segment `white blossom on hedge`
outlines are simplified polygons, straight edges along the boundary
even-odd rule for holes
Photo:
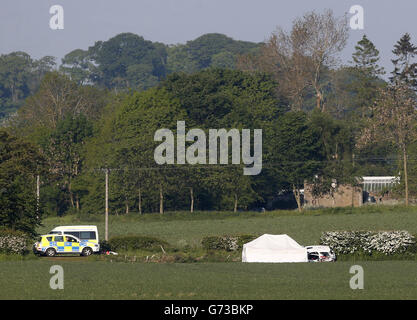
[[[319,240],[321,244],[330,246],[337,254],[350,254],[361,251],[370,254],[373,252],[379,252],[387,255],[391,254],[402,253],[408,249],[408,248],[416,243],[414,237],[407,231],[381,231],[377,232],[369,231],[334,231],[330,232],[324,232]]]
[[[6,253],[23,254],[27,251],[27,238],[17,235],[13,235],[9,234],[11,235],[0,235],[0,252]]]

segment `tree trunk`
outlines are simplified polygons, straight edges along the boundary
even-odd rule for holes
[[[316,97],[316,108],[321,111],[322,111],[321,106],[322,95],[321,95],[320,91],[317,90]]]
[[[160,204],[159,213],[162,214],[163,214],[164,209],[163,204],[163,193],[162,186],[160,186]]]
[[[234,195],[234,210],[235,214],[237,212],[238,202],[238,197],[236,193]]]
[[[128,201],[126,198],[125,205],[125,213],[128,214],[129,212],[129,206]]]
[[[191,198],[190,212],[193,213],[194,209],[194,198],[193,191],[193,187],[191,187],[190,190],[190,200]]]
[[[138,196],[139,196],[138,200],[139,198],[138,211],[139,209],[139,214],[143,215],[142,214],[142,198],[141,189],[139,186]]]
[[[409,204],[408,184],[408,180],[407,163],[407,153],[406,148],[407,147],[403,146],[403,154],[404,172],[405,192],[405,205],[408,206]]]
[[[75,208],[74,199],[73,194],[71,188],[71,178],[68,184],[68,188],[70,199],[70,201],[72,208]]]
[[[303,211],[302,210],[300,194],[300,190],[293,185],[293,193],[295,197],[298,209],[299,212]]]
[[[80,207],[78,194],[76,194],[76,201],[75,199],[76,203],[75,202],[76,206],[77,213],[80,209]]]
[[[353,183],[352,184],[352,189],[351,204],[352,209],[354,206],[354,201],[355,187]],[[354,161],[355,157],[354,152],[352,152],[352,168],[356,167],[355,166],[355,162]]]
[[[36,208],[37,219],[39,219],[39,215],[40,201],[40,175],[37,175],[37,180],[36,197],[37,201]]]

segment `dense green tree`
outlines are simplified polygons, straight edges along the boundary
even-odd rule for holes
[[[93,60],[88,51],[77,49],[65,55],[66,56],[62,59],[62,63],[60,67],[60,70],[69,76],[71,79],[79,84],[88,84],[93,82],[93,74],[97,73],[96,67]]]
[[[19,230],[31,234],[35,234],[37,226],[41,224],[42,211],[42,207],[36,196],[36,176],[44,172],[44,164],[43,159],[36,146],[11,135],[6,130],[0,130],[0,225],[15,230]]]
[[[210,69],[192,75],[180,74],[171,75],[161,86],[167,89],[169,93],[180,101],[182,107],[187,113],[187,127],[198,127],[206,130],[213,128],[263,129],[263,145],[270,143],[275,120],[287,110],[277,97],[276,84],[269,76],[260,73],[250,74],[235,70],[219,69]],[[223,190],[224,204],[229,203],[227,208],[246,207],[256,201],[260,200],[260,193],[266,193],[264,189],[273,188],[272,183],[260,183],[264,178],[265,173],[261,173],[259,177],[243,176],[242,170],[236,170],[220,166],[214,170],[209,169],[208,174],[205,178],[207,188],[213,195],[213,199],[218,199],[213,190]],[[217,182],[220,187],[213,187]],[[218,203],[223,200],[214,200]]]
[[[23,103],[25,98],[34,93],[38,88],[41,80],[44,75],[55,67],[55,59],[49,55],[38,60],[32,59],[26,52],[12,52],[12,53],[0,56],[0,118],[6,118],[18,109]]]
[[[89,49],[91,51],[95,61],[98,65],[98,73],[99,83],[109,88],[134,87],[134,83],[129,83],[137,81],[131,77],[135,71],[140,71],[137,77],[142,78],[147,75],[156,77],[158,79],[165,75],[166,52],[164,47],[156,46],[150,41],[146,41],[142,37],[132,34],[121,34],[104,42],[97,42],[93,47]],[[128,79],[129,67],[130,69],[130,76]],[[151,82],[150,86],[155,84]]]
[[[171,95],[179,100],[187,115],[187,126],[199,126],[205,128],[219,128],[223,127],[235,128],[244,125],[249,128],[264,128],[268,122],[287,110],[278,97],[275,89],[276,83],[267,75],[260,73],[250,74],[235,70],[221,69],[211,69],[190,75],[184,74],[175,74],[168,76],[166,81],[161,84]]]
[[[303,112],[289,112],[279,118],[273,134],[273,139],[268,148],[271,148],[270,164],[273,167],[269,170],[273,172],[277,180],[277,192],[285,190],[293,193],[297,203],[298,210],[302,210],[301,195],[300,190],[304,188],[304,181],[311,181],[320,171],[324,165],[325,155],[322,147],[322,143],[320,133],[312,128],[309,124],[308,116]]]
[[[165,69],[167,54],[165,45],[149,41],[140,36],[130,33],[122,33],[106,41],[98,41],[86,51],[78,49],[71,52],[64,57],[61,69],[68,74],[76,81],[81,84],[86,83],[93,83],[106,88],[125,89],[129,88],[140,89],[145,89],[155,85],[166,73]]]
[[[198,71],[198,66],[197,61],[193,60],[191,56],[188,52],[186,44],[180,44],[176,45],[168,46],[167,50],[168,54],[167,59],[167,74],[179,72],[192,73]]]
[[[168,73],[177,72],[184,72],[188,73],[195,72],[208,67],[223,68],[235,68],[235,64],[237,56],[251,52],[255,52],[260,48],[260,44],[244,41],[235,40],[222,34],[215,33],[211,33],[198,37],[197,39],[189,41],[185,44],[181,44],[172,46],[168,49],[168,63],[167,65]]]
[[[118,169],[111,172],[111,176],[114,182],[117,182],[117,190],[113,189],[111,196],[113,203],[113,208],[118,207],[126,208],[126,199],[129,203],[127,207],[132,207],[139,195],[139,187],[141,188],[142,196],[146,198],[153,197],[154,201],[163,205],[164,196],[170,186],[167,180],[168,176],[167,172],[163,170],[164,166],[156,165],[154,158],[154,151],[160,142],[154,141],[154,134],[158,129],[165,128],[175,131],[176,127],[176,121],[184,119],[186,114],[180,109],[177,99],[172,99],[164,89],[150,89],[141,93],[136,93],[126,98],[119,106],[114,114],[109,119],[104,119],[100,129],[100,133],[96,138],[92,139],[87,147],[88,151],[88,164],[91,169],[109,168]],[[150,210],[150,207],[143,206],[143,210]],[[138,181],[138,180],[146,177],[146,181]],[[145,175],[139,174],[144,171]]]
[[[42,145],[44,153],[48,160],[48,166],[56,185],[60,185],[62,191],[66,194],[67,201],[70,205],[70,207],[79,210],[80,206],[80,195],[83,191],[79,184],[74,191],[74,182],[82,172],[84,161],[84,146],[87,138],[91,137],[93,133],[92,123],[83,115],[73,116],[69,115],[59,122],[55,130],[44,140],[46,144]]]

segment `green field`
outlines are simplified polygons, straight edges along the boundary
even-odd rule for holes
[[[77,257],[36,258],[31,255],[22,260],[0,257],[0,299],[417,299],[417,261],[339,261],[334,263],[268,264],[245,264],[238,262],[154,263],[126,262],[123,252],[116,263],[117,258]],[[118,216],[110,216],[110,236],[125,234],[147,235],[163,239],[179,249],[187,247],[201,253],[201,239],[207,235],[240,234],[286,233],[303,245],[318,243],[322,231],[335,230],[406,230],[417,235],[417,207],[377,207],[356,209],[307,211],[301,214],[296,212],[248,213],[243,212],[238,214],[198,212],[193,214],[187,213],[178,213]],[[104,216],[95,215],[87,217],[68,216],[61,218],[47,218],[38,232],[43,233],[58,225],[81,224],[98,224],[100,236],[104,236]],[[49,267],[55,264],[63,266],[65,275],[65,290],[53,290],[49,288]],[[349,286],[350,275],[349,268],[355,264],[362,265],[365,273],[365,290],[352,290]],[[241,253],[235,253],[238,260]]]
[[[66,261],[72,258],[67,258],[51,261],[44,258],[39,261],[9,262],[0,262],[0,299],[417,299],[417,262],[390,261],[368,262],[359,263],[364,269],[364,290],[351,290],[349,284],[350,275],[349,268],[354,263],[344,262],[329,263],[275,264],[211,263],[177,264],[125,263]],[[49,267],[54,264],[60,264],[64,270],[64,290],[53,290],[49,288]]]
[[[303,245],[318,244],[322,231],[343,230],[406,230],[413,234],[417,234],[417,207],[376,207],[338,210],[314,210],[299,214],[295,211],[277,211],[270,213],[250,213],[242,212],[237,214],[200,212],[192,213],[179,213],[163,215],[155,214],[148,214],[141,217],[137,214],[131,214],[127,216],[111,216],[109,226],[109,236],[129,234],[149,235],[163,239],[175,246],[180,247],[187,245],[197,247],[201,245],[201,239],[205,236],[231,234],[287,234]],[[39,233],[46,233],[54,227],[59,225],[82,224],[93,224],[98,226],[101,239],[104,235],[104,216],[95,215],[81,220],[73,216],[61,218],[49,218],[44,220],[44,226],[39,229]]]

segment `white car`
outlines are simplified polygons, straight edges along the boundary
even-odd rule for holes
[[[311,246],[306,246],[308,257],[308,261],[311,262],[332,262],[336,261],[336,256],[329,246],[324,246],[315,245]]]

